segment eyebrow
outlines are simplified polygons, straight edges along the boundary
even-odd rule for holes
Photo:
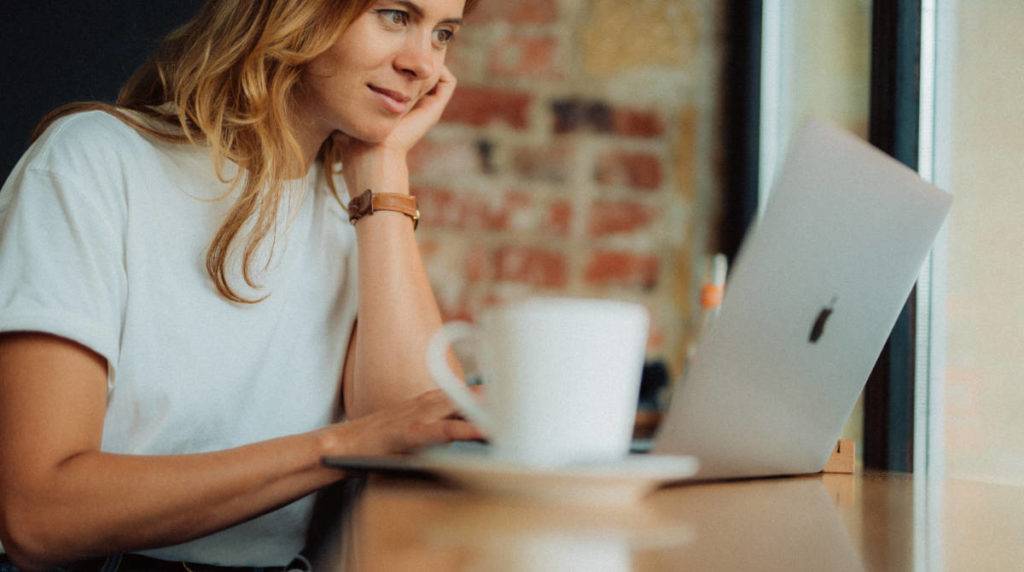
[[[403,6],[420,19],[421,19],[425,16],[423,9],[417,4],[409,0],[396,0],[396,3]],[[441,24],[453,24],[461,26],[464,22],[462,18],[448,18],[440,21]]]

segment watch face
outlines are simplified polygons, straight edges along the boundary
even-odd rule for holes
[[[355,220],[372,212],[372,193],[369,189],[354,198],[350,199],[348,207],[348,213],[351,220]]]

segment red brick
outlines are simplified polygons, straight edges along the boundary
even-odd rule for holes
[[[503,297],[493,291],[488,291],[481,300],[481,307],[484,309],[499,306],[508,301]]]
[[[552,129],[555,134],[567,134],[584,130],[600,133],[608,133],[612,131],[613,125],[612,119],[613,111],[610,105],[606,101],[600,100],[584,100],[577,97],[553,99],[550,103],[553,121]]]
[[[571,205],[568,201],[561,200],[553,202],[549,206],[547,224],[554,234],[564,237],[568,235],[570,230],[572,211]]]
[[[632,137],[653,138],[658,137],[664,134],[665,128],[663,121],[657,113],[653,112],[628,109],[615,109],[612,115],[613,132],[619,135]]]
[[[520,234],[527,233],[531,234],[552,235],[562,237],[567,236],[569,231],[569,218],[571,211],[568,203],[563,200],[556,200],[550,203],[540,199],[530,192],[510,191],[506,193],[503,205],[503,212],[507,215],[501,220],[505,224],[494,230],[507,230]]]
[[[593,203],[591,207],[588,231],[592,237],[598,237],[617,234],[634,232],[643,229],[656,219],[657,213],[655,209],[641,203],[630,201],[598,201]]]
[[[442,228],[465,231],[504,232],[508,231],[564,237],[569,234],[572,210],[568,201],[560,199],[549,202],[540,200],[532,193],[513,190],[502,193],[496,198],[478,191],[454,191],[450,189],[418,185],[411,190],[417,198],[421,214],[421,225],[431,229]]]
[[[539,147],[521,147],[513,151],[512,158],[512,168],[515,174],[525,179],[555,183],[564,183],[569,179],[572,166],[573,151],[570,147],[562,145]]]
[[[450,321],[457,320],[472,321],[472,308],[470,303],[469,292],[467,288],[462,288],[459,294],[454,299],[446,302],[438,297],[438,304],[441,315],[443,321]]]
[[[462,194],[448,189],[428,187],[416,187],[412,192],[416,196],[421,214],[421,223],[430,228],[466,229],[467,225],[467,204]]]
[[[516,129],[526,129],[529,123],[529,111],[533,98],[532,94],[497,88],[459,86],[456,90],[442,117],[442,121],[466,124],[481,127],[497,121]]]
[[[535,36],[513,35],[497,43],[490,52],[488,60],[488,70],[493,76],[516,77],[541,77],[549,79],[559,77],[555,70],[555,56],[557,44],[557,39],[552,36]]]
[[[691,204],[697,201],[696,188],[698,156],[697,152],[698,146],[697,142],[700,113],[695,107],[689,106],[680,111],[678,123],[675,127],[676,137],[673,153],[673,166],[678,186],[680,200],[687,204]]]
[[[557,0],[483,0],[467,18],[467,23],[504,22],[515,24],[536,24],[553,23],[558,19]]]
[[[425,261],[426,261],[434,257],[440,251],[440,245],[436,240],[426,239],[420,239],[418,242],[418,247],[421,255]]]
[[[467,306],[460,303],[452,306],[440,306],[441,315],[442,321],[446,322],[451,321],[473,321],[472,310]]]
[[[571,97],[551,100],[550,104],[553,120],[553,132],[557,134],[566,134],[582,131],[626,137],[649,138],[656,138],[664,135],[666,127],[663,118],[655,111],[639,109],[613,107],[608,101],[597,99],[591,100]]]
[[[537,247],[519,246],[506,246],[494,251],[494,268],[496,272],[496,279],[502,281],[526,283],[535,286],[549,288],[564,288],[568,281],[568,262],[564,254],[560,252]]]
[[[429,228],[460,228],[461,222],[461,207],[457,196],[452,190],[430,187],[414,187],[410,192],[416,197],[421,216],[420,224]]]
[[[473,194],[467,199],[466,220],[466,229],[490,231],[509,231],[564,236],[568,234],[568,210],[564,213],[560,212],[559,203],[567,210],[569,205],[562,200],[550,205],[538,199],[531,193],[519,191],[506,191],[499,202],[479,194]]]
[[[607,184],[623,185],[642,190],[652,190],[660,187],[663,180],[661,159],[657,156],[646,152],[635,152],[617,151],[601,155],[594,178],[600,183]]]
[[[508,230],[513,210],[529,209],[529,197],[521,194],[508,194],[502,197],[501,202],[497,203],[480,194],[468,192],[454,192],[450,190],[430,188],[418,188],[414,191],[420,204],[420,211],[423,223],[434,227],[449,228],[461,230],[488,230],[493,231]]]
[[[509,230],[512,225],[512,219],[520,213],[528,212],[531,205],[530,197],[521,193],[505,193],[498,202],[478,194],[466,197],[464,216],[466,220],[466,228],[475,230],[498,231]]]
[[[657,257],[653,255],[616,251],[601,251],[593,254],[585,270],[585,280],[591,284],[600,285],[639,286],[648,290],[653,289],[657,284],[659,262]]]
[[[465,263],[465,276],[468,283],[475,283],[483,281],[489,278],[490,272],[488,253],[485,247],[477,245],[470,249],[466,256]]]

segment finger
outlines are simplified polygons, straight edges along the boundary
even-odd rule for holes
[[[458,440],[478,440],[486,438],[476,426],[468,422],[459,420],[442,420],[437,422],[416,427],[415,434],[409,436],[409,441],[414,443],[418,446],[423,446],[446,443]]]
[[[454,89],[457,83],[457,79],[447,66],[442,66],[435,89],[441,88]]]
[[[455,76],[443,66],[438,79],[434,87],[422,95],[413,107],[392,132],[390,139],[395,146],[407,150],[423,137],[427,131],[439,121],[454,92]]]
[[[418,397],[416,402],[417,412],[424,417],[431,420],[441,419],[457,413],[457,409],[455,405],[443,390],[432,390],[422,394]]]
[[[453,93],[457,84],[457,79],[446,66],[443,66],[437,83],[432,91],[442,99],[445,103],[449,100]]]
[[[450,441],[446,431],[441,422],[425,422],[413,423],[409,425],[403,440],[406,445],[405,450],[409,450],[431,445],[445,443]]]
[[[440,72],[440,80],[453,86],[457,83],[457,79],[455,75],[451,72],[450,68],[446,65],[442,65]]]
[[[420,101],[425,105],[438,106],[442,109],[446,106],[454,91],[457,81],[454,75],[445,67],[443,67],[436,83],[424,96]]]
[[[449,441],[462,440],[480,440],[485,439],[485,435],[478,427],[471,423],[463,420],[446,420],[442,422],[444,433]]]

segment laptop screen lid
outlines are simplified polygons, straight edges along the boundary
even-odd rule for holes
[[[669,409],[655,442],[654,452],[697,455],[702,467],[696,478],[743,477],[809,473],[822,470],[916,279],[951,205],[951,196],[924,182],[916,173],[856,137],[828,125],[812,121],[797,134],[771,194],[763,218],[750,230],[729,278],[719,317],[704,335],[684,380],[674,389]]]

